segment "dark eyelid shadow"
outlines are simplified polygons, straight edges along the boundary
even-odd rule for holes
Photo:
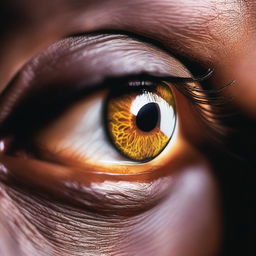
[[[54,104],[59,103],[57,104],[64,105],[60,103],[66,102],[65,105],[69,102],[74,102],[81,99],[85,97],[89,97],[91,94],[101,90],[108,89],[122,90],[121,84],[130,81],[136,80],[143,81],[147,81],[156,83],[167,82],[173,83],[179,90],[183,87],[188,87],[186,83],[194,83],[202,81],[208,79],[212,75],[213,71],[209,69],[207,73],[203,75],[194,78],[190,77],[178,77],[163,75],[160,73],[149,73],[143,72],[143,73],[121,76],[111,77],[107,77],[99,83],[94,84],[94,83],[82,85],[75,89],[73,87],[66,90],[62,89],[60,85],[61,90],[54,90],[55,86],[50,86],[45,89],[40,91],[41,93],[34,96],[30,97],[31,101],[30,103],[25,102],[25,112],[34,105],[36,106],[38,102],[40,103],[42,99],[46,99],[49,106],[51,101],[54,101]],[[19,113],[24,112],[22,105],[18,106],[19,110]],[[193,87],[194,90],[204,90],[197,87]]]
[[[31,101],[25,101],[23,105],[18,106],[18,112],[15,116],[15,111],[7,120],[7,125],[2,125],[1,130],[2,133],[7,133],[11,131],[17,134],[25,132],[30,136],[39,129],[42,128],[42,124],[45,125],[66,109],[67,109],[69,105],[83,98],[88,97],[95,92],[106,89],[122,90],[120,84],[130,81],[137,80],[155,82],[153,83],[169,82],[176,86],[182,93],[187,92],[190,90],[204,90],[197,87],[190,88],[186,83],[193,83],[205,80],[209,78],[214,71],[209,69],[207,73],[201,76],[195,77],[196,78],[184,77],[164,76],[161,74],[143,73],[119,77],[108,77],[102,82],[95,85],[91,84],[85,86],[81,86],[78,91],[72,89],[65,92],[65,90],[57,91],[48,90],[48,87],[35,97],[30,98]],[[187,93],[187,97],[193,102],[195,97],[192,93]],[[23,130],[19,124],[19,120],[24,120],[25,125]],[[52,109],[57,105],[59,107],[50,113],[45,110]],[[20,131],[13,130],[10,127],[10,123],[12,127],[19,127]],[[29,126],[31,118],[33,120],[33,124],[32,128]],[[38,120],[38,116],[40,117],[40,121]],[[48,101],[45,103],[45,98]],[[38,113],[42,113],[39,116]],[[25,134],[22,135],[26,137]]]
[[[191,60],[189,59],[184,55],[177,54],[177,49],[172,47],[173,48],[166,47],[164,43],[160,41],[155,38],[129,31],[114,29],[116,30],[106,29],[104,30],[99,30],[89,34],[90,37],[90,35],[101,36],[103,37],[107,35],[126,36],[137,41],[142,43],[151,45],[156,48],[160,51],[167,53],[168,55],[173,57],[181,63],[194,75],[207,73],[210,70],[207,68],[205,68],[205,62],[204,64],[200,64],[195,58]],[[68,37],[81,36],[88,36],[87,34],[79,33],[81,34],[71,35]]]

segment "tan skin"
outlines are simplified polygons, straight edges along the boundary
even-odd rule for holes
[[[28,0],[18,1],[12,0],[1,4],[6,15],[2,15],[4,27],[1,31],[0,60],[0,119],[1,125],[0,146],[0,255],[126,255],[197,256],[234,255],[233,251],[247,253],[243,240],[237,245],[239,239],[235,228],[237,219],[243,223],[242,216],[236,217],[236,209],[242,207],[243,193],[230,190],[240,185],[242,174],[248,168],[244,163],[252,162],[253,130],[256,115],[255,68],[254,28],[256,3],[252,1],[225,1],[161,0],[106,1],[66,0],[36,1]],[[236,113],[235,120],[227,120],[227,127],[235,128],[224,130],[221,144],[215,141],[217,127],[210,136],[195,106],[178,90],[173,87],[179,119],[179,133],[169,152],[157,160],[141,166],[134,164],[125,175],[118,168],[101,166],[58,157],[40,153],[40,158],[27,154],[20,147],[15,151],[12,146],[20,131],[26,131],[25,142],[28,135],[32,137],[49,136],[55,137],[59,130],[49,134],[45,129],[40,135],[15,117],[15,113],[29,97],[43,97],[44,93],[61,87],[63,94],[68,93],[69,85],[77,86],[82,79],[87,87],[95,85],[94,78],[126,75],[142,72],[154,72],[165,75],[169,72],[175,77],[189,77],[193,74],[203,73],[209,68],[214,69],[214,74],[204,83],[196,85],[200,88],[219,88],[235,80],[235,84],[220,93],[222,97],[234,96],[229,106]],[[235,153],[228,155],[224,149],[231,146]],[[225,214],[234,214],[232,222]],[[45,126],[52,130],[51,121]],[[227,184],[231,174],[235,177]],[[222,113],[226,112],[228,108],[223,106]],[[235,241],[230,249],[230,240]],[[98,59],[97,65],[91,64]],[[64,112],[65,119],[69,112]],[[247,144],[248,137],[252,141]],[[232,158],[240,153],[240,157]],[[129,56],[130,63],[125,54]]]

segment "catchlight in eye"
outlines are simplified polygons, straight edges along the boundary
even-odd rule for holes
[[[161,153],[171,138],[175,128],[176,118],[174,98],[171,90],[166,84],[159,84],[153,87],[131,90],[126,92],[110,95],[107,101],[105,114],[106,128],[112,143],[122,154],[131,160],[144,162],[151,160]]]

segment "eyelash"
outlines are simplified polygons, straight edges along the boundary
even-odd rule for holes
[[[227,103],[228,103],[233,99],[224,97],[220,94],[226,89],[233,85],[236,81],[232,81],[224,86],[217,89],[212,89],[208,90],[195,86],[189,85],[192,83],[196,83],[203,82],[210,78],[213,74],[214,70],[209,68],[205,74],[194,78],[165,76],[157,75],[145,74],[141,74],[133,75],[126,77],[114,79],[113,78],[107,79],[103,86],[107,84],[109,88],[117,87],[117,90],[120,90],[120,83],[130,81],[142,81],[139,86],[143,87],[142,83],[146,83],[146,81],[153,83],[166,83],[169,87],[168,83],[170,83],[179,91],[194,105],[196,110],[204,124],[205,124],[213,136],[218,139],[223,136],[226,132],[227,128],[224,123],[224,119],[228,116],[233,114],[225,111]]]

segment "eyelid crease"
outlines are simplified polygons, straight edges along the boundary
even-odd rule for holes
[[[214,74],[214,69],[208,69],[205,74],[193,77],[180,77],[170,76],[154,73],[142,73],[120,77],[107,77],[98,85],[89,86],[93,91],[93,93],[95,89],[97,91],[103,89],[112,89],[122,90],[122,86],[120,84],[129,82],[132,84],[134,81],[140,81],[137,83],[135,82],[134,85],[143,88],[143,86],[150,86],[150,82],[153,85],[159,83],[165,83],[169,86],[173,86],[179,91],[194,105],[196,110],[201,118],[202,122],[209,128],[210,134],[214,136],[217,140],[225,134],[227,129],[222,121],[228,116],[229,116],[233,113],[228,113],[225,109],[226,104],[230,102],[233,99],[225,97],[219,94],[234,84],[235,82],[234,80],[227,84],[219,88],[213,89],[206,89],[202,88],[197,85],[189,85],[195,83],[203,82],[210,78]],[[86,95],[82,93],[81,95]]]
[[[107,89],[118,88],[120,91],[120,84],[130,81],[132,82],[137,80],[141,81],[139,85],[141,87],[143,83],[145,84],[148,82],[157,83],[161,83],[166,82],[173,83],[178,89],[184,87],[191,90],[200,92],[204,93],[207,92],[214,93],[220,89],[212,90],[208,90],[202,89],[197,86],[191,86],[187,83],[192,83],[201,82],[206,80],[211,77],[213,73],[213,69],[208,69],[206,74],[200,76],[194,77],[180,77],[170,76],[154,73],[156,74],[149,73],[145,73],[131,74],[123,76],[118,77],[118,76],[107,77],[103,79],[100,83],[88,85],[86,86],[85,91],[87,93],[92,93],[103,89]],[[84,94],[80,91],[84,89],[78,89],[81,94]]]
[[[202,82],[208,79],[213,75],[214,71],[213,69],[208,69],[206,73],[200,76],[192,77],[182,77],[168,76],[159,74],[155,74],[143,73],[121,77],[111,77],[107,78],[99,85],[93,86],[96,91],[103,89],[111,89],[115,86],[120,91],[120,83],[124,83],[128,81],[132,82],[137,80],[141,81],[138,86],[142,86],[149,81],[153,83],[171,83],[175,87],[194,104],[206,104],[210,106],[221,106],[227,102],[226,98],[220,96],[219,94],[227,88],[233,85],[236,81],[232,81],[226,85],[222,87],[214,89],[205,89],[195,85],[190,85],[190,83],[195,83]]]
[[[173,79],[172,77],[162,77],[162,78],[164,81],[173,82],[174,79],[174,82],[178,82],[180,80],[182,82],[201,82],[211,77],[214,71],[213,69],[208,69],[206,73],[207,74],[204,74],[200,76],[188,78],[184,77],[184,78],[182,77],[178,77]]]

